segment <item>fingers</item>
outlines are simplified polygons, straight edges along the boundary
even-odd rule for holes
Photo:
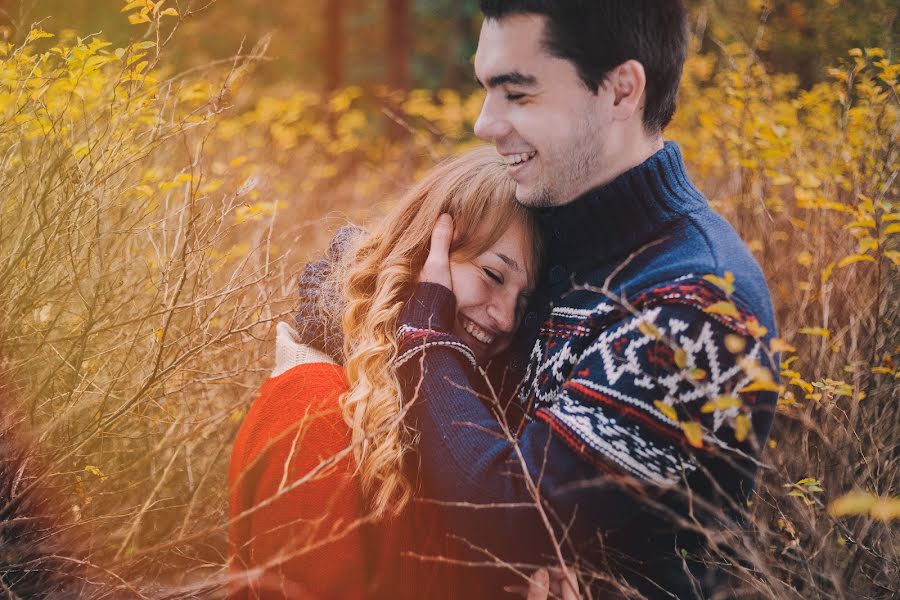
[[[549,596],[549,589],[550,577],[547,569],[542,568],[536,571],[532,576],[529,586],[526,600],[547,600]]]
[[[550,587],[553,593],[559,596],[564,600],[579,600],[579,587],[577,578],[572,570],[566,569],[565,570],[559,567],[554,567],[549,569],[550,581]]]
[[[419,281],[435,283],[442,285],[452,290],[449,260],[450,247],[453,239],[453,220],[449,214],[442,214],[435,225],[432,233],[429,253],[419,277]]]
[[[578,583],[577,578],[571,570],[553,567],[539,569],[532,575],[527,588],[523,586],[507,586],[504,590],[524,597],[528,600],[547,600],[552,597],[564,600],[580,600]]]
[[[449,252],[453,236],[453,218],[448,214],[443,212],[438,219],[432,234],[429,258],[433,257],[449,260]]]

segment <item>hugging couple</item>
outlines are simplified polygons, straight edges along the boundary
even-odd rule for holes
[[[677,144],[663,141],[662,130],[670,122],[688,43],[683,3],[675,0],[480,0],[484,19],[475,60],[475,75],[487,92],[474,134],[490,144],[447,159],[414,185],[382,221],[369,229],[341,228],[323,259],[308,265],[300,278],[301,302],[294,327],[279,324],[274,376],[266,381],[237,436],[230,466],[231,594],[236,598],[427,598],[576,597],[729,598],[728,549],[714,548],[709,533],[741,525],[776,404],[775,357],[767,348],[776,328],[764,274],[731,226],[714,212],[689,179]]]

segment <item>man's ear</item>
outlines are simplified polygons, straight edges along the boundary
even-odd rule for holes
[[[605,83],[613,95],[612,117],[616,120],[625,121],[629,119],[642,109],[644,101],[644,92],[646,88],[646,76],[643,65],[635,60],[628,60],[613,69],[608,75]]]

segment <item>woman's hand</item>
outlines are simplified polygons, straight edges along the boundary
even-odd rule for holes
[[[453,238],[453,220],[449,214],[443,213],[438,219],[432,232],[430,250],[427,258],[417,281],[440,284],[453,291],[449,257],[451,243]]]
[[[508,587],[507,591],[521,595],[527,600],[547,600],[551,598],[566,600],[580,600],[577,577],[571,571],[558,568],[543,568],[536,571],[532,576],[527,587]]]

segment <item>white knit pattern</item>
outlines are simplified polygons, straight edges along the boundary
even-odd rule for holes
[[[276,327],[275,364],[271,377],[277,377],[297,365],[311,363],[322,363],[337,364],[332,358],[318,350],[301,342],[298,333],[289,323],[279,322]]]

